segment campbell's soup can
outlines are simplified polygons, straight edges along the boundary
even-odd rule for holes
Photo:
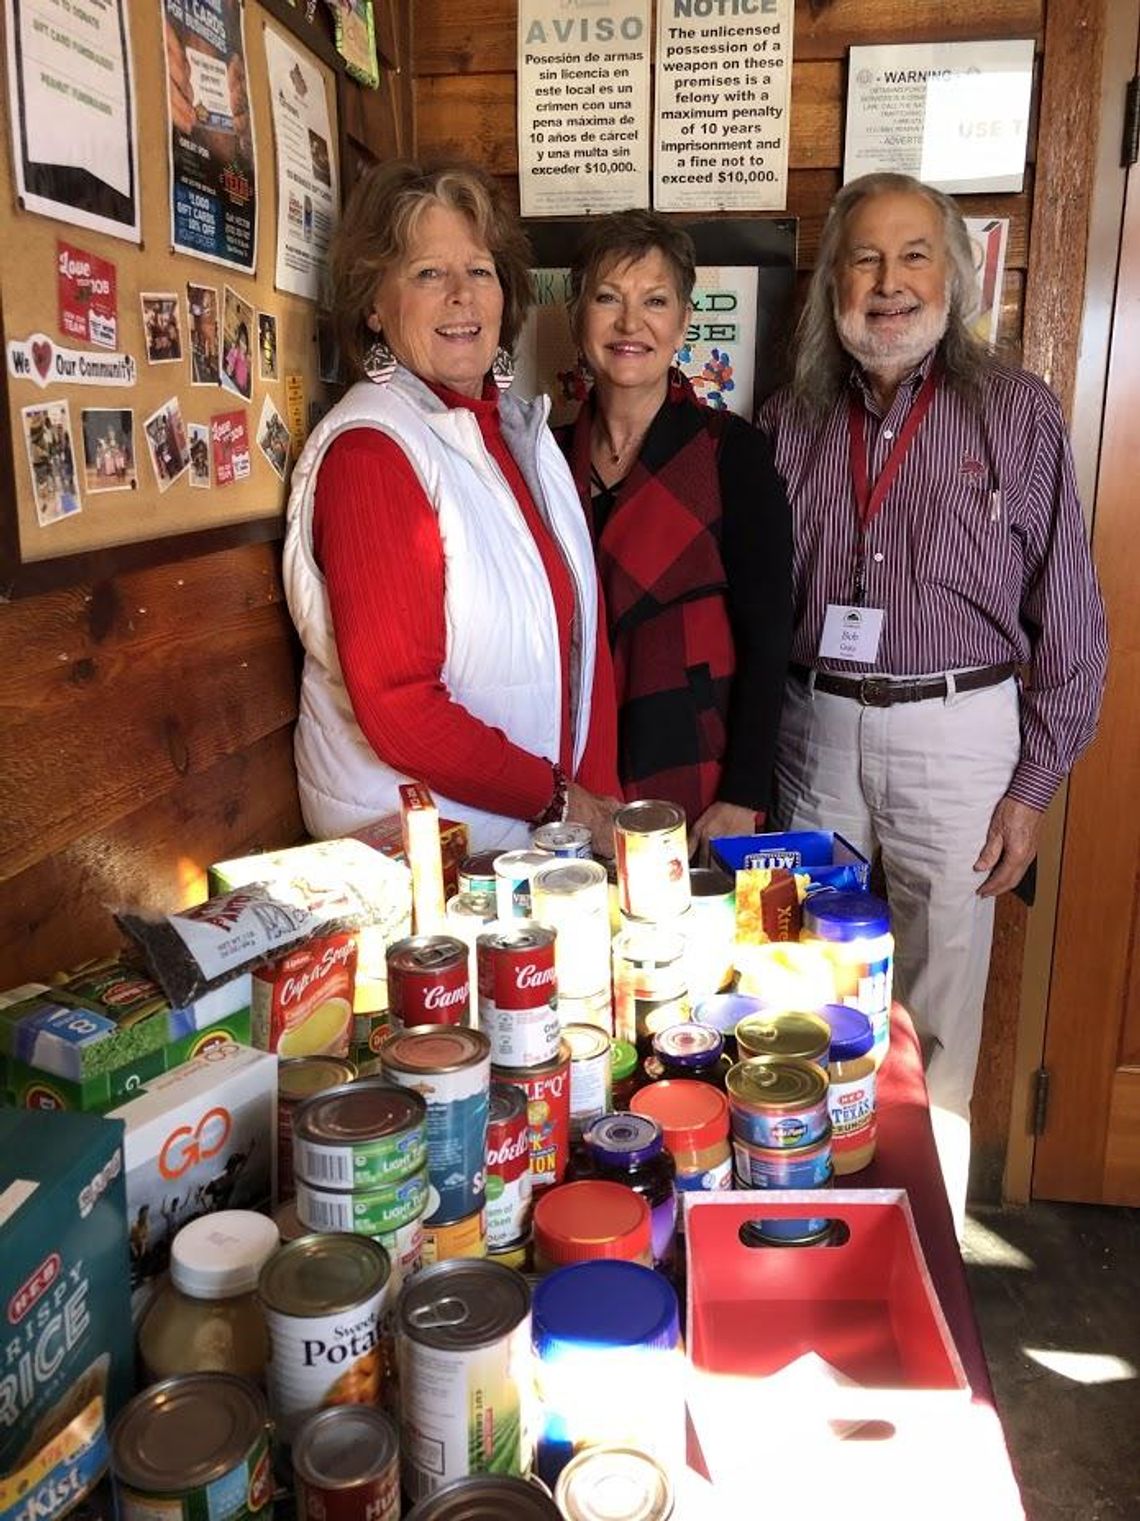
[[[524,1240],[529,1229],[532,1195],[530,1164],[530,1138],[527,1097],[521,1089],[508,1083],[493,1081],[491,1086],[487,1146],[487,1245],[489,1251],[500,1251]]]
[[[389,1024],[393,1033],[412,1026],[433,1024],[462,1025],[468,1021],[470,998],[468,950],[465,943],[452,935],[415,935],[393,943],[386,952],[389,996]]]
[[[315,939],[253,971],[251,985],[251,1022],[252,1044],[259,1049],[277,1053],[281,1060],[324,1054],[342,1058],[347,1055],[352,1034],[357,948],[354,936],[346,933]]]
[[[291,1445],[297,1521],[399,1521],[400,1507],[399,1449],[397,1428],[390,1415],[373,1407],[357,1405],[320,1411],[306,1419]]]
[[[539,1067],[524,1069],[494,1068],[494,1078],[521,1089],[527,1098],[532,1194],[563,1181],[569,1159],[570,1133],[570,1047],[562,1040],[556,1059]]]
[[[514,1068],[529,1068],[543,1065],[557,1056],[560,1034],[555,963],[555,932],[532,921],[519,921],[505,927],[491,929],[478,937],[479,1025],[490,1040],[492,1065]]]
[[[690,907],[691,891],[685,815],[682,809],[669,802],[645,800],[626,804],[614,815],[614,834],[620,909],[632,918],[658,923],[675,919]]]

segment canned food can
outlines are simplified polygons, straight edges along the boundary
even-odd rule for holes
[[[570,1080],[570,1125],[572,1138],[577,1139],[589,1123],[612,1110],[611,1042],[606,1034],[592,1025],[575,1024],[565,1026],[562,1036],[569,1047],[571,1059]]]
[[[486,1211],[481,1209],[465,1219],[423,1227],[423,1261],[425,1266],[456,1258],[481,1258],[486,1256],[487,1248],[486,1225]]]
[[[315,1410],[334,1405],[377,1403],[380,1375],[379,1335],[389,1289],[390,1262],[384,1249],[361,1234],[306,1235],[283,1246],[263,1265],[257,1290],[268,1325],[271,1347],[268,1375],[271,1408],[282,1440],[290,1443],[304,1417]]]
[[[468,1021],[470,1005],[469,965],[466,943],[452,935],[415,935],[393,943],[386,951],[389,997],[389,1023],[393,1033],[415,1025],[462,1025]]]
[[[726,1080],[733,1136],[755,1146],[771,1149],[782,1149],[805,1146],[823,1139],[830,1128],[827,1102],[828,1084],[826,1074],[815,1064],[798,1058],[754,1057],[736,1063],[729,1071]]]
[[[815,1217],[792,1219],[771,1216],[745,1222],[740,1229],[740,1240],[748,1247],[765,1246],[788,1247],[813,1246],[828,1246],[831,1240],[834,1221],[823,1217]]]
[[[448,900],[446,914],[449,933],[464,941],[468,950],[469,985],[471,994],[468,1024],[477,1024],[478,994],[477,940],[487,927],[496,921],[497,907],[493,890],[489,892],[460,892]]]
[[[532,1203],[532,1185],[530,1169],[530,1140],[527,1099],[519,1088],[494,1080],[491,1085],[487,1146],[486,1182],[487,1196],[487,1248],[492,1253],[513,1246],[527,1235]]]
[[[387,1007],[379,1010],[357,1011],[354,1015],[352,1045],[350,1049],[350,1056],[359,1066],[361,1057],[365,1060],[377,1058],[381,1044],[390,1032]]]
[[[609,888],[605,868],[593,860],[553,861],[535,873],[532,885],[532,911],[534,919],[558,932],[555,950],[559,995],[590,997],[610,987],[611,933],[609,919]]]
[[[488,1260],[524,1274],[529,1271],[531,1259],[531,1239],[529,1235],[521,1240],[495,1250],[488,1249],[487,1256]]]
[[[419,1093],[427,1103],[428,1169],[432,1192],[425,1213],[425,1225],[461,1220],[482,1209],[485,1199],[485,1156],[490,1077],[490,1041],[484,1033],[464,1027],[425,1026],[412,1027],[389,1038],[380,1054],[386,1080]]]
[[[498,851],[486,851],[467,856],[460,863],[457,880],[459,893],[488,893],[494,898],[496,891],[496,881],[494,862],[502,852]]]
[[[593,1026],[604,1032],[607,1036],[612,1037],[614,1032],[613,998],[611,981],[607,979],[606,985],[595,994],[581,998],[566,997],[560,992],[558,1003],[559,1018],[563,1028],[570,1024],[584,1024]]]
[[[118,1518],[127,1521],[235,1521],[270,1513],[273,1487],[270,1465],[268,1412],[261,1393],[243,1379],[226,1373],[180,1375],[160,1381],[133,1397],[119,1416],[110,1432],[110,1463]]]
[[[298,1521],[399,1521],[400,1504],[398,1431],[392,1418],[377,1408],[358,1405],[321,1410],[307,1418],[296,1434],[291,1450]]]
[[[313,1056],[278,1061],[278,1086],[275,1200],[281,1202],[292,1197],[294,1189],[293,1152],[293,1115],[301,1104],[321,1092],[350,1083],[357,1078],[357,1066],[349,1059],[326,1056]]]
[[[649,1055],[653,1036],[660,1030],[688,1020],[690,1016],[685,959],[685,944],[680,935],[644,926],[625,929],[614,942],[614,988],[615,1028],[617,1036],[635,1045],[642,1056]]]
[[[388,1254],[391,1268],[388,1293],[389,1302],[393,1299],[406,1279],[419,1271],[423,1264],[423,1228],[419,1218],[393,1232],[379,1234],[373,1238]],[[302,1223],[297,1213],[296,1200],[292,1199],[277,1208],[272,1215],[282,1243],[290,1242],[311,1233],[309,1228]]]
[[[620,907],[623,912],[634,918],[652,922],[674,918],[688,910],[690,903],[689,859],[684,810],[669,802],[644,800],[626,804],[614,815],[614,834]]]
[[[612,1496],[620,1495],[622,1515],[638,1517],[638,1521],[670,1521],[674,1514],[674,1490],[667,1469],[653,1457],[637,1448],[606,1444],[588,1447],[571,1458],[559,1476],[555,1496],[560,1515],[567,1521],[604,1521],[613,1514]]]
[[[491,1042],[491,1062],[497,1066],[528,1068],[545,1064],[557,1054],[560,1030],[557,1002],[554,931],[532,921],[516,921],[509,925],[490,930],[478,936],[479,1025]]]
[[[407,1513],[405,1521],[476,1521],[550,1521],[562,1521],[562,1515],[545,1486],[533,1476],[527,1479],[479,1476],[454,1480],[423,1500]]]
[[[496,855],[494,862],[495,886],[498,918],[506,923],[515,918],[529,919],[532,914],[531,883],[535,872],[542,867],[550,864],[550,856],[544,852],[535,850],[513,850]]]
[[[563,1039],[556,1058],[543,1066],[529,1069],[495,1068],[494,1078],[521,1089],[527,1098],[532,1192],[562,1182],[569,1160],[570,1130],[570,1048]]]
[[[427,1160],[426,1104],[419,1095],[372,1078],[323,1092],[301,1105],[294,1116],[294,1172],[311,1187],[336,1190],[369,1191],[397,1182],[422,1169]]]
[[[796,1057],[813,1062],[825,1069],[828,1068],[831,1030],[826,1020],[814,1013],[798,1011],[770,1011],[765,1013],[744,1016],[734,1029],[740,1059],[757,1056]]]
[[[532,841],[534,849],[562,859],[592,859],[592,836],[588,826],[574,822],[542,824],[533,833]]]
[[[301,1222],[312,1232],[345,1232],[375,1237],[395,1232],[422,1216],[429,1202],[429,1170],[425,1167],[405,1179],[372,1190],[336,1191],[315,1188],[298,1177],[296,1184],[297,1213]]]
[[[755,1146],[736,1137],[733,1141],[735,1176],[738,1186],[745,1189],[805,1190],[829,1187],[832,1182],[830,1135],[805,1147],[772,1149]]]
[[[427,1267],[402,1293],[397,1314],[397,1349],[402,1405],[402,1453],[404,1489],[416,1501],[453,1479],[481,1473],[520,1476],[530,1471],[531,1445],[527,1406],[530,1370],[531,1292],[524,1278],[516,1272],[488,1262],[456,1260]]]

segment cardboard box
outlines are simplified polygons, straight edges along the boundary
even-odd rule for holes
[[[710,843],[714,862],[732,875],[738,870],[752,868],[784,868],[809,878],[810,888],[829,887],[845,890],[869,890],[870,864],[842,835],[829,831],[797,831],[716,838]]]
[[[128,1286],[127,1223],[121,1124],[89,1115],[20,1113],[0,1110],[0,1303],[3,1307],[3,1355],[0,1359],[0,1515],[7,1521],[53,1521],[93,1487],[108,1463],[108,1424],[132,1392],[134,1357]]]
[[[152,1080],[138,1096],[113,1111],[112,1117],[123,1121],[132,1289],[139,1290],[167,1266],[171,1238],[180,1227],[199,1216],[220,1209],[268,1207],[271,1194],[276,1134],[277,1057],[227,1042]]]
[[[469,853],[469,833],[467,824],[441,818],[439,822],[439,837],[445,899],[453,896],[459,891],[458,882],[459,867]],[[352,838],[359,840],[392,859],[407,865],[403,834],[403,821],[400,813],[392,813],[353,833]]]

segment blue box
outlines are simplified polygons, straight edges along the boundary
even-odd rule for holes
[[[810,891],[821,887],[865,891],[869,889],[870,863],[842,835],[829,831],[800,831],[715,838],[711,843],[713,861],[731,874],[743,869],[785,869],[810,877]]]

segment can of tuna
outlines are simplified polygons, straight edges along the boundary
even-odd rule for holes
[[[270,1403],[280,1437],[289,1444],[305,1416],[317,1409],[344,1404],[376,1404],[379,1391],[379,1333],[389,1288],[390,1266],[386,1251],[362,1235],[338,1234],[304,1236],[280,1248],[262,1268],[257,1289],[270,1333],[271,1353],[268,1369]]]
[[[740,1020],[734,1030],[740,1059],[757,1056],[796,1057],[813,1062],[827,1070],[832,1030],[826,1020],[814,1013],[798,1011],[772,1011],[767,1013],[749,1015]]]
[[[670,1521],[674,1514],[674,1489],[665,1465],[640,1449],[612,1444],[603,1444],[586,1448],[572,1457],[559,1476],[554,1498],[564,1521],[606,1521],[616,1514],[635,1517],[640,1521]]]
[[[468,1021],[470,1005],[469,965],[466,943],[452,935],[416,935],[394,942],[386,951],[389,997],[389,1023],[393,1033],[412,1026],[435,1024],[460,1026]]]
[[[614,990],[615,1028],[617,1036],[635,1045],[642,1056],[649,1055],[653,1035],[659,1030],[688,1020],[690,1016],[685,959],[684,941],[679,935],[644,926],[627,929],[614,942]]]
[[[421,1170],[427,1161],[426,1104],[419,1094],[370,1078],[320,1093],[299,1107],[294,1118],[294,1169],[297,1177],[316,1189],[367,1191],[383,1188]]]
[[[478,936],[479,1025],[491,1042],[491,1061],[496,1066],[527,1068],[543,1065],[557,1055],[560,1030],[557,1002],[554,931],[530,920],[518,921],[492,929]]]
[[[487,1247],[490,1252],[513,1246],[525,1237],[528,1232],[532,1202],[532,1186],[530,1170],[530,1139],[526,1096],[518,1087],[492,1080],[487,1139]]]
[[[296,1184],[297,1216],[311,1232],[349,1232],[371,1237],[376,1237],[394,1232],[422,1216],[429,1202],[429,1177],[427,1167],[404,1179],[372,1190],[336,1191],[315,1188],[298,1177]]]
[[[536,870],[551,863],[549,854],[536,850],[513,850],[496,855],[494,862],[496,901],[499,919],[505,923],[517,918],[528,919],[532,916],[531,883]]]
[[[428,1168],[433,1195],[425,1212],[425,1226],[464,1219],[483,1208],[485,1197],[485,1156],[490,1077],[490,1040],[480,1031],[462,1027],[427,1026],[413,1027],[391,1036],[382,1049],[381,1058],[385,1079],[403,1088],[409,1088],[421,1094],[427,1105]]]
[[[485,851],[467,856],[461,862],[458,869],[457,882],[459,893],[488,893],[493,897],[496,891],[496,878],[493,864],[502,851]]]
[[[562,1521],[562,1514],[545,1488],[532,1477],[528,1479],[480,1476],[454,1480],[423,1500],[407,1513],[405,1521]]]
[[[733,1136],[750,1144],[770,1149],[783,1149],[808,1145],[824,1138],[830,1129],[827,1102],[828,1084],[826,1074],[815,1064],[798,1058],[754,1057],[737,1063],[730,1069],[726,1080]]]
[[[831,1185],[832,1173],[830,1135],[804,1147],[777,1149],[762,1148],[733,1137],[734,1169],[737,1186],[744,1189],[770,1189],[799,1190],[823,1188]]]
[[[560,996],[587,997],[609,989],[610,979],[611,933],[609,919],[609,890],[605,867],[591,860],[554,861],[536,872],[532,883],[532,911],[534,919],[557,932],[555,955]]]
[[[614,835],[620,908],[629,917],[653,922],[675,918],[689,909],[691,898],[688,849],[684,811],[670,802],[643,800],[624,805],[614,816]]]
[[[326,1056],[313,1056],[278,1061],[278,1080],[277,1131],[275,1200],[282,1202],[292,1197],[294,1188],[293,1153],[293,1117],[300,1105],[321,1092],[350,1083],[357,1078],[357,1067],[349,1059]]]
[[[486,1256],[487,1248],[486,1225],[486,1211],[481,1209],[465,1219],[437,1225],[427,1225],[423,1227],[423,1260],[425,1266],[456,1258],[481,1258]]]
[[[494,892],[476,892],[466,891],[457,894],[448,900],[446,910],[448,932],[464,941],[468,949],[469,983],[471,992],[469,1024],[477,1024],[478,1000],[478,979],[477,946],[478,937],[497,917],[497,908]]]
[[[135,1396],[121,1413],[110,1432],[110,1460],[117,1514],[125,1521],[238,1521],[271,1513],[273,1485],[270,1466],[268,1413],[261,1393],[243,1379],[226,1373],[180,1375],[160,1381]]]
[[[402,1472],[405,1491],[417,1501],[451,1480],[479,1473],[520,1476],[530,1471],[531,1437],[527,1422],[530,1375],[531,1294],[526,1280],[517,1272],[486,1261],[455,1260],[428,1267],[402,1293],[397,1315],[397,1349],[402,1405]]]
[[[531,1180],[533,1192],[562,1182],[569,1159],[570,1129],[570,1048],[563,1039],[556,1059],[542,1066],[528,1069],[495,1068],[494,1079],[521,1089],[527,1098]]]
[[[589,828],[583,824],[571,822],[540,825],[533,833],[533,848],[561,859],[592,859],[592,837]]]
[[[612,1090],[610,1052],[611,1042],[604,1032],[591,1025],[577,1024],[564,1026],[563,1037],[570,1049],[571,1060],[570,1081],[570,1126],[572,1139],[577,1139],[589,1124],[612,1109]]]
[[[394,1421],[381,1410],[360,1405],[322,1410],[308,1417],[295,1436],[291,1446],[297,1521],[399,1521],[400,1495],[398,1432]]]

